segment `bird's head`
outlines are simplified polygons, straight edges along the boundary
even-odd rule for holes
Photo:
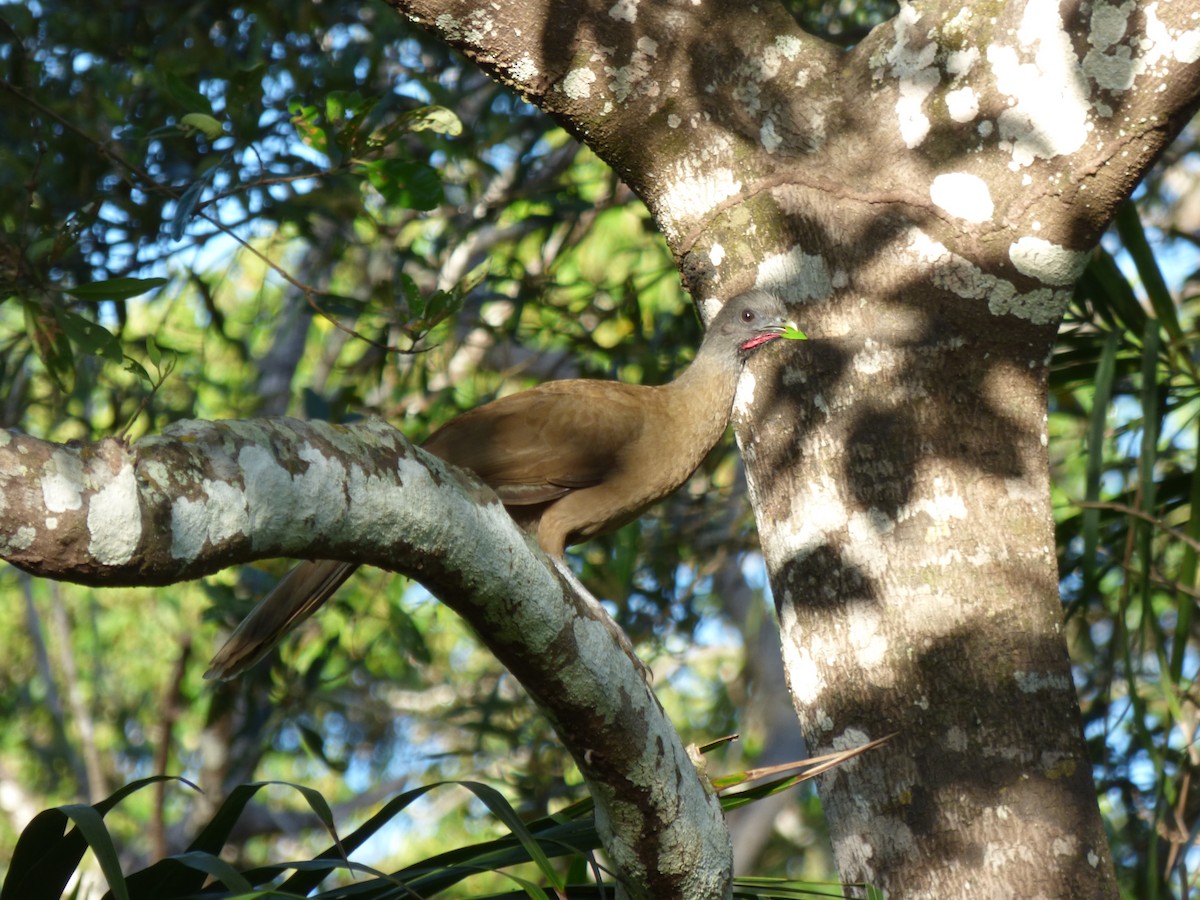
[[[725,303],[710,325],[704,343],[713,342],[718,350],[742,362],[756,349],[784,335],[790,326],[784,304],[777,297],[765,291],[754,289],[736,296]]]

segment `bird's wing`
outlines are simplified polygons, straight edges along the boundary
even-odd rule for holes
[[[571,491],[599,484],[621,463],[623,452],[639,437],[649,420],[657,398],[651,388],[605,381],[573,380],[548,383],[501,399],[461,415],[433,434],[422,446],[455,466],[471,470],[494,490],[508,505],[529,505],[549,502]]]

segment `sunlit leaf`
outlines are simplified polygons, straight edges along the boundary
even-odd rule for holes
[[[463,129],[462,122],[453,111],[441,106],[425,106],[407,113],[401,120],[404,127],[410,131],[430,131],[451,136],[457,136],[461,134]]]
[[[224,128],[222,122],[210,115],[202,113],[189,113],[181,118],[180,123],[182,129],[198,131],[211,141],[224,135]]]

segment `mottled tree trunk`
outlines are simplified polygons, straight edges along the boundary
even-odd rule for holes
[[[761,381],[755,406],[740,430],[749,465],[763,547],[773,574],[789,681],[806,739],[815,752],[824,752],[895,732],[892,742],[826,776],[822,789],[841,877],[882,886],[890,896],[1087,897],[1116,895],[1104,831],[1099,817],[1062,630],[1046,452],[1045,365],[1053,329],[1025,324],[980,337],[969,306],[935,300],[936,288],[904,287],[922,301],[884,330],[855,311],[889,305],[884,299],[845,310],[851,326],[844,337],[812,343],[800,363],[782,367],[774,383]]]

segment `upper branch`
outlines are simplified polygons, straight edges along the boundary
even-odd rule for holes
[[[953,292],[977,300],[991,294],[991,279],[1012,280],[1017,291],[1069,287],[1115,210],[1200,105],[1200,29],[1189,4],[1046,3],[1035,0],[998,4],[934,0],[910,3],[847,52],[803,32],[779,2],[603,0],[501,0],[481,5],[465,0],[389,0],[396,8],[433,31],[556,118],[609,162],[652,210],[692,291],[737,291],[755,284],[798,299],[826,299],[836,275],[871,253],[971,263],[982,273]],[[1034,317],[1049,322],[1062,311],[1059,295],[1037,305]],[[1022,304],[1002,303],[993,311],[1023,315]]]
[[[131,446],[111,439],[94,444],[62,445],[0,430],[0,557],[40,576],[100,585],[140,585],[173,583],[257,559],[291,555],[368,563],[413,575],[469,622],[485,644],[527,689],[550,719],[592,789],[604,844],[632,897],[724,897],[730,884],[731,848],[717,802],[704,788],[677,734],[602,613],[576,595],[485,486],[411,445],[399,432],[377,419],[344,427],[278,418],[245,421],[183,422]]]
[[[558,120],[605,159],[650,207],[670,240],[681,238],[718,202],[737,193],[753,176],[770,172],[763,149],[796,152],[820,142],[827,93],[799,89],[808,83],[823,84],[836,76],[840,50],[802,31],[780,3],[766,2],[749,9],[741,0],[707,0],[703,3],[653,3],[640,0],[505,0],[483,5],[466,0],[389,0],[399,11],[428,28]]]

